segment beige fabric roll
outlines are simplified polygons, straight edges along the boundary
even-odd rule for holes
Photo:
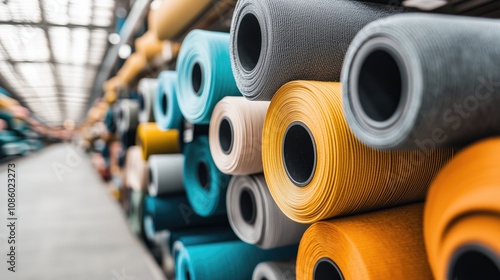
[[[132,189],[137,191],[146,190],[148,185],[148,177],[147,179],[148,169],[147,162],[143,159],[141,147],[137,146],[131,146],[127,151],[126,157],[125,172],[126,180],[128,187]]]

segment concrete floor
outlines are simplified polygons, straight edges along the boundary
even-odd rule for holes
[[[17,232],[16,273],[8,272],[7,255],[8,244],[7,211],[7,164],[0,165],[0,280],[7,280],[128,280],[157,280],[164,279],[159,268],[143,246],[132,234],[118,205],[111,197],[104,184],[98,177],[87,156],[79,156],[72,145],[58,144],[14,161],[16,165],[17,193]]]

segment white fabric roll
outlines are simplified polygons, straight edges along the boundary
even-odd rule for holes
[[[298,244],[302,236],[308,225],[296,223],[285,216],[275,203],[269,191],[263,175],[254,175],[252,176],[235,176],[231,179],[227,193],[226,200],[227,210],[229,222],[234,232],[242,241],[253,244],[265,249],[279,247],[294,244]]]
[[[139,81],[138,88],[138,92],[140,96],[139,105],[139,122],[141,123],[154,122],[153,107],[154,98],[158,85],[157,79],[151,78],[144,78]]]
[[[184,156],[181,154],[164,154],[160,155],[151,155],[148,160],[149,174],[149,187],[148,191],[150,196],[157,196],[167,194],[182,192],[184,191],[183,174]]]
[[[162,261],[161,266],[166,275],[168,279],[173,279],[174,275],[175,265],[173,257],[171,253],[171,250],[168,245],[169,244],[170,236],[170,232],[168,231],[160,231],[155,233],[154,237],[154,241],[160,249],[162,254]]]
[[[136,129],[138,122],[138,117],[139,107],[137,101],[125,99],[119,102],[119,108],[117,120],[117,128],[119,132],[123,134],[130,130]]]
[[[295,261],[291,261],[289,262],[265,262],[258,264],[254,270],[252,277],[252,280],[260,280],[264,279],[269,280],[296,280],[296,274],[295,267],[296,269]]]
[[[126,159],[125,169],[126,185],[130,188],[137,191],[145,190],[147,187],[147,182],[148,180],[147,175],[148,171],[147,162],[143,159],[141,147],[137,146],[132,146],[127,150]]]
[[[210,150],[216,166],[224,173],[234,175],[244,175],[260,173],[263,171],[261,150],[262,144],[262,133],[264,121],[270,102],[266,101],[250,101],[243,97],[224,97],[216,106],[212,115],[209,130]]]

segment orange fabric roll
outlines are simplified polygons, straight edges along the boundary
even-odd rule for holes
[[[156,35],[159,40],[170,40],[174,38],[182,31],[187,28],[189,24],[195,20],[205,9],[207,9],[212,2],[212,0],[164,0],[158,9],[154,18],[154,23],[152,29],[156,31]]]
[[[427,261],[422,231],[422,224],[423,204],[413,204],[370,213],[320,222],[312,225],[304,234],[300,242],[297,260],[297,279],[313,279],[318,280],[327,279],[364,280],[375,279],[398,279],[413,280],[432,279],[432,275]]]
[[[143,157],[146,161],[151,154],[165,154],[180,153],[180,145],[179,130],[160,130],[155,122],[151,122],[149,123],[142,123],[138,125],[137,132],[137,143],[141,146],[142,150]]]
[[[285,84],[274,96],[267,113],[264,125],[262,150],[264,174],[272,195],[281,210],[292,220],[303,223],[310,223],[337,216],[423,200],[432,179],[453,154],[453,150],[411,151],[381,151],[370,148],[358,141],[348,127],[343,113],[340,83],[335,83],[304,81],[296,81]]]
[[[148,31],[142,36],[136,39],[135,42],[136,51],[144,55],[147,60],[149,61],[162,54],[163,49],[164,45],[164,42],[157,39],[156,34],[152,31]]]
[[[492,138],[473,144],[458,154],[450,163],[445,166],[432,183],[428,194],[424,216],[424,227],[425,241],[429,260],[436,279],[500,279],[500,138]]]
[[[121,69],[118,71],[117,76],[126,84],[130,84],[137,76],[147,65],[147,61],[144,55],[140,53],[132,53],[134,54],[130,55],[123,65]]]

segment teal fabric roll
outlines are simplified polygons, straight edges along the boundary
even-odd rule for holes
[[[144,219],[148,219],[147,216],[151,217],[152,224],[148,225],[150,230],[156,232],[163,230],[171,230],[182,229],[195,226],[206,225],[214,225],[227,224],[227,217],[220,216],[208,218],[201,217],[194,212],[185,195],[176,195],[178,196],[160,197],[153,197],[147,196],[144,205]]]
[[[238,238],[230,227],[226,227],[212,228],[204,227],[191,230],[175,231],[171,232],[169,241],[172,255],[175,261],[178,254],[184,247],[189,246],[197,245],[230,241],[234,241],[238,240]]]
[[[205,217],[221,215],[226,216],[226,192],[231,176],[222,173],[216,166],[211,155],[207,136],[198,136],[193,142],[186,144],[185,150],[184,177],[186,192],[190,203],[196,213]]]
[[[176,92],[177,75],[175,71],[164,71],[159,74],[157,91],[155,95],[153,107],[154,111],[154,117],[158,127],[164,130],[171,129],[180,129],[183,121],[183,117],[178,104]]]
[[[181,47],[177,63],[178,71],[178,89],[176,93],[180,108],[185,118],[192,123],[197,124],[209,124],[210,118],[213,110],[217,102],[225,96],[237,96],[241,95],[237,87],[231,68],[229,53],[229,34],[218,32],[198,30],[194,30],[187,35]]]
[[[187,246],[180,251],[178,257],[176,264],[176,279],[181,280],[194,280],[215,279],[220,280],[251,279],[254,268],[261,262],[275,260],[287,260],[296,257],[297,251],[297,246],[290,246],[267,250],[261,249],[253,245],[247,244],[241,241],[229,241],[231,242],[214,243],[201,245]]]

